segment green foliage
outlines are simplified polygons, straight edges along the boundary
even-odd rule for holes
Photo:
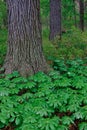
[[[50,42],[48,38],[49,38],[49,7],[49,1],[43,0],[41,0],[41,11],[42,27],[43,43],[44,53],[47,59],[50,57],[53,58],[71,59],[76,58],[82,58],[86,56],[87,56],[87,31],[82,33],[79,29],[78,31],[79,21],[79,12],[78,7],[75,2],[75,5],[73,1],[74,0],[63,0],[61,1],[62,5],[61,7],[62,9],[62,30],[66,32],[63,34],[62,35],[62,40],[57,39],[56,38],[54,42]],[[87,9],[85,9],[85,18],[84,16],[85,22],[85,31],[86,29],[86,22],[87,24],[86,11]],[[77,28],[75,28],[75,15],[76,17]],[[76,10],[74,13],[74,5]]]
[[[49,13],[49,4],[50,4],[49,0],[40,0],[41,10],[41,16],[44,17],[44,16],[47,17]]]
[[[71,125],[76,125],[74,121],[79,120],[79,129],[82,130],[86,130],[87,126],[86,122],[87,120],[87,100],[86,102],[87,96],[87,73],[83,73],[87,71],[87,67],[84,65],[87,63],[85,59],[83,60],[77,59],[79,60],[67,61],[56,60],[53,65],[56,70],[51,72],[48,74],[44,74],[43,72],[39,72],[36,74],[30,77],[26,78],[21,77],[18,72],[13,72],[12,74],[8,75],[5,76],[0,79],[0,129],[1,129],[9,124],[12,124],[15,128],[15,130],[24,130],[29,129],[34,130],[68,130]]]
[[[67,32],[62,35],[62,40],[57,39],[56,38],[54,42],[50,42],[48,38],[49,38],[49,0],[41,0],[41,13],[42,23],[43,31],[42,29],[43,41],[43,47],[44,53],[47,59],[52,58],[72,59],[78,57],[84,58],[87,54],[87,32],[79,32],[81,31],[72,27],[73,28],[71,28],[71,24],[70,27],[71,29],[67,30],[68,28],[67,26],[66,30],[64,30]],[[7,45],[6,46],[7,38],[7,29],[6,31],[5,26],[3,29],[4,21],[3,19],[7,19],[6,16],[6,7],[5,3],[0,0],[0,13],[2,17],[0,19],[0,23],[2,20],[2,25],[1,23],[2,29],[0,31],[0,65],[2,65],[4,61],[6,53]],[[70,15],[73,15],[73,1],[69,0],[67,0],[67,6],[70,8],[64,8],[64,4],[65,6],[66,4],[65,0],[63,1],[62,2],[62,11],[63,15],[68,14],[67,16],[66,16],[68,20],[70,17]],[[69,22],[70,23],[70,19],[68,23],[67,25],[68,26]],[[62,22],[66,21],[67,22],[67,20],[65,20]]]
[[[81,58],[86,57],[87,53],[86,55],[87,49],[87,43],[86,45],[87,41],[86,36],[87,36],[87,32],[83,32],[83,34],[80,30],[73,28],[68,31],[66,31],[66,33],[62,35],[62,39],[60,40],[58,40],[58,38],[55,39],[54,44],[58,51],[58,54],[56,54],[60,57],[58,58],[70,59],[77,58]]]
[[[73,122],[72,118],[65,116],[63,118],[62,116],[62,121],[64,125],[69,125],[73,123],[74,125],[74,120]]]
[[[62,23],[63,23],[63,27],[65,27],[65,28],[71,28],[71,26],[74,26],[76,24],[78,25],[79,24],[79,12],[77,5],[73,0],[62,0],[61,4],[62,3]],[[75,18],[76,18],[76,21],[75,21]],[[67,21],[69,21],[68,23]],[[75,23],[76,22],[76,23]]]
[[[42,130],[57,130],[59,122],[60,122],[60,119],[58,117],[54,116],[53,118],[49,118],[43,119],[40,120],[39,125],[38,127]]]
[[[66,60],[68,59],[83,58],[87,56],[87,32],[81,32],[80,30],[76,29],[73,27],[71,29],[67,30],[66,31],[63,35],[62,33],[62,39],[60,40],[57,38],[56,37],[54,41],[49,41],[48,36],[49,38],[49,33],[47,29],[45,29],[47,28],[43,29],[43,48],[45,56],[48,60],[51,59],[49,60],[56,59],[66,59]]]
[[[5,58],[7,45],[6,46],[7,36],[7,30],[5,29],[1,30],[0,31],[0,65],[2,65],[4,61]]]
[[[87,123],[83,122],[79,125],[79,130],[87,130]]]
[[[6,5],[4,1],[5,0],[0,0],[0,66],[3,64],[5,55],[6,53],[6,46],[7,34],[7,30],[5,29],[7,25],[7,15],[6,11],[7,13],[6,9]]]
[[[66,61],[62,60],[55,60],[54,62],[54,58],[71,59],[75,58],[76,57],[85,57],[87,54],[87,44],[86,46],[87,38],[87,32],[82,33],[78,30],[74,29],[74,28],[68,31],[64,34],[63,33],[62,39],[61,41],[57,39],[53,42],[51,43],[47,38],[49,33],[49,29],[46,29],[46,23],[48,22],[49,14],[49,1],[47,0],[41,0],[41,12],[43,27],[43,41],[44,51],[47,58],[52,58],[53,62],[53,67],[56,71],[53,71],[48,74],[44,74],[43,72],[39,72],[36,74],[30,77],[26,78],[21,77],[18,72],[13,72],[12,74],[8,75],[0,74],[0,129],[1,129],[10,124],[14,126],[15,130],[67,130],[69,129],[71,125],[77,125],[77,124],[74,122],[78,120],[78,124],[80,130],[87,130],[87,65],[87,57],[83,60],[79,59],[75,60],[70,60]],[[7,37],[7,30],[4,29],[0,31],[0,65],[3,63],[6,52],[6,45],[5,45]],[[64,17],[66,13],[67,14],[66,19],[70,20],[70,16],[71,18],[73,14],[73,5],[67,0],[67,6],[69,6],[69,8],[64,8],[65,2],[64,0],[63,3],[63,9]],[[5,5],[1,0],[0,3],[0,27],[2,28],[4,24],[3,22],[6,17],[6,9]],[[68,23],[64,23],[65,26]],[[72,25],[72,23],[69,24]]]
[[[6,15],[6,6],[4,1],[2,0],[0,0],[0,29],[3,28],[6,21],[7,16]]]

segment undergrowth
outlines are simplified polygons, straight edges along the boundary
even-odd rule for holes
[[[42,33],[43,37],[42,39],[43,41],[43,48],[44,54],[47,60],[52,59],[67,59],[65,60],[70,59],[79,58],[83,58],[87,56],[87,32],[81,32],[80,30],[73,28],[70,30],[68,31],[67,29],[66,31],[63,35],[62,33],[62,38],[60,41],[57,37],[54,41],[49,41],[49,30],[46,28],[43,29],[43,35]],[[0,30],[0,65],[2,65],[5,59],[6,52],[7,48],[7,28],[6,30],[5,28]]]
[[[49,32],[47,28],[43,28],[43,45],[44,53],[47,58],[51,57],[59,59],[66,59],[66,60],[68,59],[83,58],[87,56],[87,32],[85,31],[86,32],[81,32],[80,30],[73,27],[70,27],[72,28],[68,30],[67,28],[63,34],[62,33],[62,37],[61,41],[57,36],[54,41],[49,41]]]
[[[2,65],[4,61],[6,53],[7,43],[6,45],[7,39],[7,29],[2,29],[4,30],[0,30],[0,65]]]
[[[64,61],[58,60],[54,61],[53,66],[55,70],[51,72],[48,74],[44,74],[43,72],[39,72],[33,76],[26,78],[21,77],[18,72],[13,72],[12,74],[8,75],[0,74],[0,128],[1,130],[5,127],[10,125],[11,126],[16,130],[70,130],[72,126],[73,127],[78,130],[87,130],[87,68],[86,63],[87,65],[87,59],[82,60],[78,59],[79,60],[68,61]]]

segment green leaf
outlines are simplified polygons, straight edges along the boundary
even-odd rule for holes
[[[31,82],[26,83],[25,88],[30,88],[30,89],[36,86],[36,83],[34,82],[29,81]]]
[[[67,116],[63,116],[65,117],[62,117],[62,122],[65,126],[66,125],[74,124],[74,121],[72,120],[73,119]]]
[[[57,129],[55,130],[68,130],[68,127],[64,125],[58,125]]]
[[[83,122],[79,124],[79,130],[87,130],[87,123],[85,122]]]
[[[20,125],[21,121],[21,118],[18,116],[15,121],[16,126],[17,125]]]

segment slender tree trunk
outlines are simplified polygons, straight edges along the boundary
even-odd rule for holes
[[[80,12],[80,28],[83,32],[84,30],[84,0],[79,0]]]
[[[61,37],[61,0],[50,0],[50,40],[53,40],[56,36],[60,35]]]
[[[77,27],[77,23],[76,12],[75,4],[75,0],[73,0],[73,2],[74,8],[73,6],[74,10],[74,17],[75,27]]]
[[[22,76],[23,75],[30,75],[35,73],[39,71],[42,71],[47,72],[49,68],[47,64],[43,55],[42,48],[41,28],[40,17],[39,18],[40,11],[40,1],[38,0],[7,0],[8,14],[8,38],[8,47],[7,54],[4,66],[5,70],[5,73],[11,73],[15,70],[20,72]]]

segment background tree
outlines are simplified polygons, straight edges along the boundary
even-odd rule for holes
[[[50,40],[53,40],[56,36],[61,35],[61,0],[50,0]]]
[[[76,11],[75,0],[73,0],[73,5],[74,15],[75,27],[77,27],[77,22]]]
[[[13,0],[7,0],[8,14],[8,29],[9,33],[8,44],[8,48],[5,62],[4,66],[6,74],[7,73],[12,73],[12,71],[16,70],[20,72],[23,75],[30,75],[35,73],[39,71],[44,71],[45,73],[48,69],[48,65],[47,65],[43,55],[42,48],[41,28],[40,17],[39,18],[40,11],[40,1],[38,0]]]
[[[84,0],[79,0],[80,12],[80,28],[83,32],[84,30]]]

